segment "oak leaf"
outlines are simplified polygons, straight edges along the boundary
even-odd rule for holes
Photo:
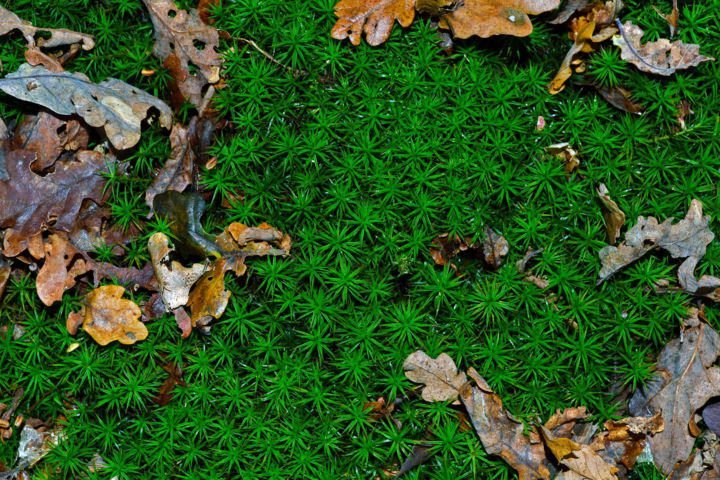
[[[38,46],[50,48],[60,46],[74,44],[81,44],[84,50],[89,50],[93,48],[95,44],[93,37],[90,35],[71,31],[64,29],[58,29],[34,27],[30,22],[23,20],[14,13],[0,6],[0,36],[5,35],[14,30],[20,31],[27,41],[30,47],[35,46],[35,41],[34,36],[39,32],[43,32],[51,34],[49,38],[40,38],[37,43]]]
[[[101,204],[103,197],[103,188],[107,181],[99,173],[108,171],[108,161],[104,155],[95,151],[81,150],[72,160],[56,162],[54,171],[44,176],[38,175],[31,170],[31,166],[38,156],[34,151],[17,150],[7,153],[7,167],[10,180],[0,182],[0,227],[12,227],[18,234],[27,237],[37,234],[51,224],[58,230],[71,231],[80,212],[83,200],[89,199]]]
[[[170,311],[187,304],[191,288],[207,269],[205,265],[200,263],[194,264],[190,267],[186,267],[176,260],[170,260],[170,255],[174,250],[169,247],[169,238],[164,234],[159,232],[152,235],[148,242],[148,249],[150,253],[152,263],[160,288],[160,294],[166,307],[166,311]]]
[[[625,221],[625,214],[609,196],[609,192],[605,184],[602,183],[598,185],[597,194],[602,204],[603,208],[602,212],[605,222],[607,237],[608,244],[614,244],[619,237],[621,229]]]
[[[459,372],[452,358],[443,353],[434,359],[430,357],[422,350],[418,350],[407,357],[403,365],[406,377],[416,383],[425,384],[421,394],[423,399],[430,402],[456,400],[459,394],[460,387],[468,381],[464,372]]]
[[[46,112],[40,112],[39,114],[26,116],[15,132],[12,138],[13,150],[27,150],[35,152],[37,156],[30,168],[39,173],[52,166],[62,153],[68,151],[74,151],[87,148],[90,133],[75,119],[63,120]]]
[[[591,445],[581,445],[568,438],[556,437],[551,431],[544,427],[540,427],[543,435],[545,443],[560,464],[566,467],[583,478],[594,480],[617,480],[615,473],[619,468],[609,464],[595,451]]]
[[[606,460],[621,464],[630,471],[634,466],[637,458],[645,448],[649,437],[653,436],[664,429],[664,420],[659,412],[651,417],[628,417],[618,420],[608,420],[603,425],[606,430],[599,437],[605,446],[600,455]]]
[[[713,57],[708,57],[699,53],[700,46],[696,44],[686,44],[679,40],[671,43],[668,39],[660,39],[654,42],[649,42],[643,45],[641,41],[644,31],[629,21],[622,24],[616,21],[620,33],[613,38],[613,43],[621,49],[621,58],[633,64],[641,71],[667,76],[671,75],[680,69],[684,69],[696,66],[705,61],[714,61]]]
[[[125,291],[124,287],[117,285],[108,285],[97,288],[88,294],[79,313],[83,319],[83,328],[97,343],[104,346],[115,340],[124,344],[131,344],[145,339],[148,334],[147,328],[139,320],[141,313],[139,306],[132,301],[121,298]]]
[[[394,22],[398,21],[402,27],[408,27],[413,21],[415,14],[415,0],[341,0],[335,7],[335,15],[339,17],[331,32],[332,37],[338,40],[348,38],[353,45],[359,45],[364,31],[367,43],[373,46],[380,45],[388,39],[392,30]]]
[[[670,342],[659,353],[657,365],[658,374],[654,381],[636,391],[630,401],[629,405],[631,414],[638,416],[650,416],[661,413],[665,429],[653,435],[649,439],[655,465],[666,474],[670,473],[677,462],[685,461],[691,454],[696,437],[700,432],[695,422],[696,413],[711,398],[720,394],[720,368],[713,366],[720,354],[720,335],[708,324],[700,318],[700,310],[691,307],[689,316],[683,322],[683,336]]]
[[[203,22],[197,9],[184,10],[180,8],[171,0],[143,0],[148,10],[154,27],[155,43],[153,50],[154,55],[161,60],[170,71],[182,95],[194,105],[199,106],[202,102],[202,90],[206,85],[217,83],[220,79],[220,68],[222,61],[218,52],[219,44],[219,31]],[[197,73],[190,73],[191,65],[197,68]]]
[[[193,124],[197,125],[197,117],[194,117],[189,127],[186,128],[179,124],[175,124],[170,134],[170,142],[172,149],[171,158],[167,160],[164,166],[157,174],[153,182],[146,191],[145,196],[146,204],[152,208],[155,196],[169,190],[181,192],[191,183],[193,170],[197,157],[194,149],[197,145],[197,135],[193,135],[194,129]]]
[[[68,240],[66,235],[58,234],[51,234],[45,244],[45,260],[36,278],[36,288],[38,296],[45,305],[50,306],[55,302],[61,300],[64,292],[75,285],[75,277],[88,272],[88,266],[83,258],[78,258],[78,251]]]
[[[26,63],[20,66],[17,71],[10,74],[0,80],[0,90],[19,99],[41,105],[61,115],[79,115],[91,126],[104,128],[106,135],[114,147],[122,150],[134,146],[140,139],[141,123],[152,107],[159,111],[159,123],[167,129],[172,125],[172,112],[165,103],[145,92],[117,79],[109,78],[99,84],[94,84],[84,74],[65,72],[54,73],[42,66],[32,66]],[[56,94],[63,91],[63,95]]]

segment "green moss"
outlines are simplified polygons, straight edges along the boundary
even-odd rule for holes
[[[253,259],[246,278],[226,280],[233,294],[227,311],[207,337],[195,333],[184,341],[170,316],[148,324],[149,338],[139,345],[98,347],[87,335],[68,336],[64,318],[80,299],[70,291],[60,305],[45,310],[35,295],[32,274],[11,283],[2,301],[0,324],[25,323],[28,332],[20,341],[0,337],[0,402],[18,386],[26,388],[24,409],[38,401],[30,415],[44,417],[64,413],[63,400],[72,399],[78,407],[68,425],[68,439],[45,460],[59,466],[58,478],[75,478],[96,451],[110,463],[108,478],[375,478],[383,468],[399,464],[428,428],[434,433],[435,457],[407,478],[507,478],[516,475],[504,462],[486,455],[473,431],[462,431],[450,406],[422,402],[402,373],[403,358],[420,347],[433,356],[446,351],[464,368],[474,366],[502,396],[507,407],[521,418],[547,417],[557,408],[584,404],[602,420],[614,410],[608,387],[616,381],[638,384],[646,378],[654,355],[675,334],[689,296],[646,293],[657,279],[674,281],[674,263],[662,256],[644,259],[601,287],[595,286],[605,231],[593,187],[603,181],[632,224],[637,216],[683,217],[692,198],[699,198],[712,218],[711,229],[720,231],[717,181],[720,164],[720,65],[710,62],[664,79],[638,72],[608,46],[589,65],[589,74],[605,85],[624,85],[648,111],[640,117],[615,110],[590,90],[569,84],[563,93],[551,97],[545,89],[570,44],[563,30],[536,21],[531,37],[463,41],[449,57],[442,54],[428,20],[420,18],[408,29],[397,28],[382,47],[353,46],[330,39],[333,0],[319,2],[225,1],[217,13],[217,26],[237,37],[251,38],[280,61],[310,75],[293,76],[239,41],[227,56],[227,87],[219,91],[216,104],[234,126],[214,148],[218,166],[202,175],[212,193],[203,225],[213,234],[232,221],[254,224],[264,221],[293,235],[293,256],[285,259]],[[114,76],[167,99],[167,77],[152,54],[152,28],[140,0],[13,1],[5,5],[37,25],[77,29],[98,37],[96,50],[81,53],[67,68],[99,80]],[[144,190],[170,150],[166,132],[151,126],[131,154],[128,177],[112,179],[110,203],[118,225],[142,225],[142,237],[118,263],[129,265],[147,261],[142,245],[158,225],[145,223]],[[448,231],[481,239],[484,224],[504,234],[512,249],[498,273],[466,261],[457,272],[434,265],[427,250],[434,235]],[[720,57],[716,1],[682,8],[679,39],[702,44],[704,54]],[[186,382],[169,405],[158,408],[151,401],[165,375],[161,357],[184,362]],[[540,157],[545,145],[568,140],[580,153],[580,172],[568,177],[559,163]],[[666,34],[666,24],[647,4],[628,1],[627,16],[645,29],[649,40]],[[531,265],[534,274],[547,277],[555,297],[524,281],[514,265],[530,247],[546,249]],[[377,397],[404,398],[395,412],[401,428],[388,421],[371,422],[362,404]],[[23,62],[21,35],[5,36],[0,58],[7,73]],[[0,113],[7,121],[34,109],[30,106],[0,95]],[[676,132],[675,104],[686,98],[694,109],[685,132]],[[720,249],[715,241],[699,269],[717,275],[720,270]],[[0,445],[0,461],[13,462],[18,437]],[[543,131],[535,131],[540,114],[548,123]],[[142,68],[158,71],[154,76],[141,76]],[[77,340],[79,349],[64,353]],[[712,306],[707,315],[717,325]]]

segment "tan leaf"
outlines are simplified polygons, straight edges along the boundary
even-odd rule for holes
[[[598,85],[594,85],[597,92],[609,103],[616,108],[629,113],[640,114],[646,109],[642,104],[638,103],[632,99],[632,94],[627,89],[620,87],[605,87]]]
[[[677,462],[682,462],[690,456],[698,429],[694,418],[697,411],[712,397],[717,396],[720,391],[720,368],[713,366],[720,353],[720,336],[711,326],[699,318],[699,311],[695,308],[691,308],[689,317],[684,320],[683,333],[682,337],[669,342],[659,354],[657,368],[659,374],[654,381],[636,391],[629,403],[631,415],[640,416],[648,416],[661,413],[665,428],[649,438],[655,465],[666,474],[670,473]]]
[[[174,125],[170,135],[170,141],[172,148],[171,158],[167,160],[164,166],[157,174],[153,182],[147,190],[145,196],[146,204],[152,209],[154,196],[169,190],[181,192],[191,183],[192,170],[197,158],[194,149],[197,144],[197,135],[192,136],[195,130],[193,126],[197,124],[197,117],[194,117],[188,129],[179,124]]]
[[[602,212],[605,222],[607,237],[608,244],[614,244],[620,236],[620,231],[625,221],[625,214],[609,196],[609,192],[605,184],[600,183],[597,190],[598,196],[603,206],[603,212]]]
[[[191,288],[207,269],[204,264],[194,264],[190,267],[185,267],[176,260],[170,261],[170,253],[174,251],[169,245],[168,237],[162,233],[154,233],[148,241],[148,249],[151,255],[152,263],[160,288],[160,294],[168,312],[187,304]]]
[[[224,274],[226,270],[226,259],[220,258],[200,277],[190,293],[187,304],[190,308],[191,312],[191,324],[193,328],[199,324],[207,325],[211,318],[219,318],[226,309],[231,293],[225,289],[224,278]]]
[[[639,259],[652,250],[658,248],[665,250],[674,258],[688,258],[680,267],[687,277],[687,269],[691,266],[694,271],[694,263],[705,254],[707,245],[713,240],[714,235],[708,227],[710,216],[702,216],[702,205],[699,200],[693,199],[685,218],[676,224],[672,224],[673,218],[668,218],[661,224],[653,217],[644,218],[640,216],[636,224],[626,233],[624,242],[616,246],[606,246],[599,253],[602,266],[600,271],[598,285],[621,269]]]
[[[334,39],[341,40],[348,38],[353,45],[359,45],[364,30],[368,44],[375,46],[385,42],[389,37],[396,19],[403,27],[407,27],[412,23],[415,13],[415,0],[341,0],[335,7],[335,15],[339,18],[333,28],[331,34]]]
[[[184,10],[180,8],[171,0],[143,0],[149,12],[154,27],[155,43],[153,51],[154,55],[168,64],[171,73],[184,97],[197,107],[202,103],[201,91],[205,85],[217,83],[220,79],[220,68],[222,61],[218,52],[219,44],[219,34],[217,29],[204,23],[196,9]],[[190,64],[198,68],[196,73],[190,73]]]
[[[79,115],[91,126],[104,128],[106,135],[115,148],[123,150],[134,146],[140,139],[141,122],[147,115],[149,109],[154,108],[160,112],[159,120],[161,125],[168,129],[172,124],[172,112],[165,103],[143,91],[119,80],[110,78],[99,84],[94,84],[84,74],[66,72],[54,73],[39,65],[34,67],[26,63],[21,65],[16,72],[7,75],[0,84],[0,90],[16,98],[41,105],[61,115]],[[57,96],[56,92],[64,92]]]
[[[570,147],[569,142],[562,142],[545,147],[545,152],[559,159],[563,163],[566,173],[570,174],[571,173],[579,168],[580,164],[577,151]]]
[[[556,437],[551,431],[542,426],[541,429],[545,443],[558,461],[561,464],[582,477],[593,480],[617,480],[615,473],[619,469],[608,463],[589,445],[580,445],[568,438]]]
[[[635,65],[639,70],[660,75],[668,76],[680,69],[684,69],[696,66],[703,62],[715,60],[699,53],[700,46],[696,44],[685,44],[681,41],[670,42],[666,39],[662,39],[642,45],[641,41],[644,31],[628,20],[624,25],[617,22],[620,32],[613,39],[613,43],[621,49],[621,58]]]
[[[502,264],[502,259],[509,251],[509,244],[505,238],[494,231],[487,225],[484,228],[483,252],[485,261],[487,265],[494,269],[498,269]]]
[[[246,270],[244,259],[249,256],[285,256],[289,255],[292,242],[290,236],[274,228],[266,223],[262,223],[257,227],[250,227],[238,222],[232,222],[221,234],[216,237],[216,243],[223,251],[222,256],[227,259],[226,270],[233,270],[237,276],[242,276]]]
[[[456,9],[447,13],[441,17],[438,23],[440,27],[451,29],[455,38],[468,38],[474,35],[483,38],[501,34],[522,37],[529,35],[532,31],[532,26],[528,14],[536,15],[557,8],[561,0],[467,0]]]
[[[425,385],[422,391],[422,398],[428,402],[456,400],[461,386],[467,382],[467,378],[464,372],[459,372],[453,360],[447,355],[442,353],[435,359],[431,358],[423,350],[418,350],[407,357],[403,365],[406,377],[416,383],[420,383]]]
[[[14,30],[19,30],[28,42],[28,46],[33,47],[35,43],[34,37],[37,32],[42,32],[51,33],[49,38],[40,38],[37,42],[39,46],[51,48],[59,46],[74,44],[82,44],[83,50],[89,50],[93,48],[95,44],[93,36],[64,29],[39,28],[20,18],[12,12],[0,6],[0,37]]]
[[[479,376],[474,369],[470,368],[467,374],[476,381],[477,387],[471,387],[468,383],[462,387],[460,393],[461,400],[470,415],[473,426],[478,434],[487,453],[498,455],[517,471],[520,480],[541,479],[548,479],[550,474],[545,464],[546,457],[543,445],[540,441],[537,431],[533,431],[529,437],[523,433],[523,424],[503,408],[501,398],[491,390],[483,378]]]
[[[131,344],[145,339],[149,333],[143,323],[138,320],[141,315],[141,310],[134,302],[121,298],[125,290],[121,285],[108,285],[97,288],[88,294],[80,313],[83,317],[83,328],[99,345],[105,345],[116,340],[124,344]]]
[[[563,410],[557,409],[555,413],[548,420],[544,426],[557,437],[571,437],[573,429],[578,421],[582,421],[586,420],[590,417],[585,406],[579,407],[570,407]]]

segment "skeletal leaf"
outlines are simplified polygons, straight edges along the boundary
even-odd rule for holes
[[[720,337],[716,331],[700,317],[700,310],[691,307],[689,317],[683,321],[683,336],[670,342],[662,349],[658,358],[656,382],[649,383],[635,392],[629,403],[631,414],[638,416],[649,416],[661,413],[665,428],[649,438],[655,465],[666,474],[670,473],[677,462],[682,462],[690,456],[696,436],[701,432],[695,422],[696,412],[711,398],[718,395],[720,391],[720,368],[713,366],[720,354]]]
[[[617,20],[619,32],[613,39],[613,43],[621,49],[621,58],[633,64],[641,71],[667,76],[671,75],[680,69],[684,69],[696,66],[703,62],[715,59],[699,53],[700,46],[696,44],[686,44],[679,40],[671,43],[668,39],[661,39],[654,42],[649,42],[643,45],[641,41],[644,31],[629,21],[622,24]]]
[[[396,20],[404,27],[408,27],[412,23],[415,13],[415,0],[341,0],[335,7],[335,15],[339,17],[331,33],[332,37],[338,40],[349,39],[353,45],[359,45],[362,33],[365,33],[368,44],[376,46],[384,42],[389,38],[393,25]]]
[[[93,36],[64,29],[41,28],[35,27],[29,22],[23,20],[14,13],[0,6],[0,36],[5,35],[14,30],[20,31],[27,41],[30,47],[35,45],[34,35],[38,32],[45,32],[50,33],[50,38],[40,38],[37,43],[39,47],[46,47],[50,48],[60,46],[74,44],[81,44],[84,50],[89,50],[93,48],[95,44]]]
[[[685,218],[676,224],[672,224],[673,218],[669,218],[661,224],[653,217],[644,218],[640,216],[636,224],[625,234],[625,241],[617,246],[608,246],[603,248],[599,254],[602,266],[598,283],[601,283],[621,269],[639,259],[652,250],[658,248],[664,249],[674,258],[687,258],[688,266],[704,255],[708,244],[713,240],[714,234],[709,230],[708,225],[710,217],[702,215],[702,204],[695,198],[691,203]]]
[[[131,344],[145,339],[148,334],[147,328],[139,320],[141,313],[140,307],[131,301],[121,298],[125,290],[121,285],[106,285],[98,288],[89,293],[80,312],[83,318],[83,328],[99,345],[106,345],[115,340],[124,344]]]
[[[609,192],[605,184],[601,183],[598,187],[597,194],[602,204],[603,208],[602,212],[605,222],[607,237],[608,244],[614,244],[619,237],[621,229],[625,221],[625,214],[609,196]]]
[[[171,0],[143,0],[149,12],[154,27],[155,43],[153,52],[156,57],[165,62],[184,97],[198,107],[202,101],[201,91],[205,85],[217,83],[220,79],[220,68],[222,61],[218,52],[219,44],[219,33],[217,29],[204,23],[196,9],[184,10],[180,8]],[[197,73],[190,73],[191,64],[197,68]]]
[[[422,398],[429,402],[455,400],[459,393],[460,387],[468,381],[464,372],[459,372],[453,360],[446,354],[441,354],[435,359],[428,356],[424,351],[418,350],[407,357],[403,365],[407,378],[416,383],[420,383],[425,385],[422,391]]]
[[[0,89],[6,93],[19,99],[41,105],[61,115],[79,115],[91,126],[104,128],[108,138],[115,147],[122,150],[134,146],[140,139],[141,123],[152,107],[158,110],[160,124],[168,129],[172,124],[172,112],[165,103],[143,91],[119,80],[110,78],[99,84],[94,84],[84,74],[66,72],[54,73],[40,65],[32,66],[26,63],[21,65],[18,70],[0,79]],[[63,91],[63,95],[56,94]]]
[[[170,261],[170,253],[175,251],[169,247],[169,240],[164,233],[154,233],[148,241],[148,249],[151,255],[152,263],[160,288],[160,293],[167,311],[170,311],[187,304],[191,288],[206,270],[205,264],[195,263],[190,267],[185,267],[176,260]]]
[[[37,157],[36,153],[24,150],[14,150],[7,154],[7,167],[10,179],[6,181],[0,181],[0,227],[12,227],[17,234],[27,237],[37,234],[54,220],[54,229],[71,231],[80,211],[83,200],[89,199],[101,204],[106,180],[99,173],[108,171],[108,159],[99,152],[85,150],[78,152],[73,161],[58,161],[53,172],[41,177],[30,169]]]

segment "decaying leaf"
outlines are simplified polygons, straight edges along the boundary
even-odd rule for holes
[[[598,85],[594,85],[596,90],[608,103],[622,111],[640,115],[646,109],[643,105],[633,101],[631,93],[623,87],[606,87]]]
[[[201,257],[211,256],[220,257],[221,255],[213,237],[204,231],[200,220],[205,208],[205,202],[201,195],[195,192],[182,194],[176,191],[170,190],[153,197],[153,209],[156,214],[171,220],[171,232],[174,236],[176,245],[180,254],[186,256],[193,255]]]
[[[436,264],[441,265],[450,265],[454,267],[450,260],[462,252],[470,250],[478,250],[481,245],[477,242],[472,242],[470,237],[462,237],[458,235],[451,235],[448,233],[444,233],[435,237],[432,241],[432,245],[430,248],[430,254]]]
[[[332,37],[338,40],[349,39],[353,45],[360,45],[362,32],[365,32],[367,44],[375,46],[384,42],[389,38],[393,25],[396,20],[404,27],[408,27],[413,21],[415,14],[415,0],[341,0],[335,7],[335,15],[339,18],[331,32]]]
[[[42,66],[32,66],[26,63],[20,66],[17,71],[10,74],[0,80],[0,90],[19,99],[41,105],[61,115],[79,115],[91,126],[104,128],[106,135],[114,147],[122,150],[134,146],[140,139],[141,123],[152,107],[159,111],[159,123],[167,129],[172,125],[172,112],[165,103],[143,91],[119,80],[110,78],[99,84],[94,84],[84,74],[66,72],[54,73]],[[64,92],[57,96],[56,92]]]
[[[483,252],[485,261],[488,266],[494,269],[498,269],[502,264],[502,259],[509,251],[509,245],[506,239],[487,226],[484,227]]]
[[[693,273],[698,260],[704,255],[708,244],[713,240],[714,236],[708,227],[710,217],[702,215],[702,204],[694,198],[684,219],[673,225],[673,218],[669,218],[660,224],[654,217],[639,217],[637,223],[625,234],[625,241],[617,246],[606,246],[599,253],[602,266],[599,276],[598,285],[624,267],[639,259],[652,250],[658,248],[665,250],[674,258],[687,258],[679,268],[679,278],[684,288],[691,293],[706,293],[700,291],[718,284],[720,280],[707,276],[702,277],[700,281],[696,280]]]
[[[720,401],[715,400],[708,403],[705,407],[702,412],[702,416],[703,420],[708,428],[715,434],[720,436]]]
[[[679,19],[679,11],[678,7],[677,0],[673,0],[673,4],[672,8],[671,13],[667,14],[663,14],[656,6],[653,6],[654,10],[656,11],[661,18],[665,19],[668,24],[670,32],[671,39],[675,34],[677,32]]]
[[[717,396],[720,391],[720,368],[713,366],[720,353],[720,337],[714,329],[700,318],[700,310],[691,308],[689,317],[683,321],[683,336],[670,342],[659,353],[657,367],[658,375],[654,381],[636,391],[629,403],[631,415],[640,416],[649,416],[661,413],[665,428],[649,438],[655,465],[666,474],[672,472],[676,463],[685,461],[691,454],[695,438],[700,432],[695,422],[696,412],[712,397]]]
[[[680,127],[680,130],[686,130],[686,124],[685,120],[687,116],[694,113],[690,106],[689,100],[685,99],[681,99],[678,103],[676,107],[676,113],[675,117]]]
[[[103,188],[107,180],[98,173],[108,171],[108,159],[102,154],[95,151],[82,150],[70,161],[58,161],[53,172],[41,177],[30,169],[37,156],[35,152],[23,150],[14,150],[7,154],[7,167],[10,180],[0,182],[0,227],[12,227],[18,234],[27,237],[35,235],[52,223],[54,228],[58,230],[71,231],[81,208],[83,200],[89,199],[101,204],[103,196]]]
[[[89,135],[86,129],[75,119],[63,120],[46,112],[41,112],[36,115],[27,115],[17,129],[12,139],[13,150],[27,150],[35,152],[37,156],[30,168],[39,173],[52,166],[62,153],[66,151],[73,151],[86,148],[89,140]]]
[[[485,38],[496,35],[511,35],[521,37],[529,35],[533,28],[528,14],[537,15],[557,8],[561,0],[466,0],[457,3],[455,8],[441,16],[438,23],[440,27],[450,29],[456,38],[467,38],[474,36]]]
[[[194,264],[190,267],[185,267],[176,260],[170,261],[170,253],[174,251],[169,245],[169,238],[164,233],[154,233],[148,241],[148,249],[151,255],[152,263],[160,288],[160,294],[168,312],[185,305],[188,301],[191,287],[203,274],[206,270],[206,265],[199,263]]]
[[[1,300],[11,273],[11,267],[0,257],[0,300]]]
[[[394,478],[396,480],[400,478],[405,474],[411,471],[421,465],[431,457],[433,453],[431,444],[427,443],[418,443],[413,445],[412,451],[406,458],[401,465]]]
[[[4,181],[9,180],[9,175],[6,168],[6,156],[9,149],[9,144],[10,134],[3,120],[0,117],[0,181]]]
[[[171,361],[161,365],[164,371],[165,371],[170,375],[163,382],[158,392],[158,394],[152,401],[158,405],[164,406],[170,403],[173,397],[176,386],[185,386],[187,385],[183,378],[183,373],[182,364]]]
[[[37,43],[37,46],[50,48],[60,46],[74,44],[81,44],[84,50],[89,50],[93,48],[95,44],[93,36],[64,29],[41,28],[35,27],[29,22],[22,19],[12,12],[0,6],[0,36],[5,35],[14,30],[20,31],[27,41],[30,47],[35,46],[35,36],[37,32],[43,32],[50,33],[50,38],[40,38]]]
[[[241,276],[246,272],[245,258],[251,256],[285,256],[289,255],[292,242],[291,237],[267,224],[263,223],[256,227],[250,227],[238,222],[232,222],[216,239],[216,244],[220,249],[223,257],[227,259],[226,270],[232,270],[237,276]]]
[[[617,479],[615,472],[619,469],[608,463],[589,445],[581,445],[568,438],[556,438],[554,434],[545,427],[540,427],[546,444],[559,463],[583,478],[594,480],[613,480]]]
[[[620,235],[620,231],[625,221],[625,214],[609,196],[609,192],[605,184],[602,183],[598,185],[597,194],[602,204],[603,208],[602,212],[605,223],[608,243],[612,245],[616,242]]]
[[[590,4],[592,0],[568,0],[563,7],[558,13],[556,17],[548,22],[552,24],[562,24],[569,20],[571,16],[577,12],[586,8]]]
[[[207,325],[212,318],[219,318],[226,309],[231,292],[225,290],[224,275],[226,268],[226,258],[220,258],[214,262],[212,266],[199,278],[189,295],[189,299],[187,303],[191,310],[191,324],[193,328],[197,325]]]
[[[164,166],[157,174],[153,182],[147,190],[145,196],[146,204],[152,208],[155,196],[169,190],[181,192],[191,183],[192,172],[197,158],[194,148],[197,143],[197,135],[194,136],[194,142],[191,135],[195,130],[192,123],[197,124],[197,117],[193,117],[190,127],[186,128],[179,124],[174,125],[170,135],[170,141],[172,148],[171,158],[167,160]]]
[[[202,104],[202,91],[205,86],[217,83],[220,79],[220,68],[222,61],[218,52],[219,44],[219,34],[217,29],[202,22],[197,9],[184,10],[180,8],[171,0],[143,0],[149,12],[154,27],[155,41],[153,52],[156,57],[163,61],[165,66],[169,69],[183,96],[196,106]],[[197,73],[190,73],[191,66],[197,67]]]
[[[566,173],[570,174],[579,168],[580,164],[577,151],[570,147],[569,142],[562,142],[545,147],[545,152],[559,159],[563,163]]]
[[[662,415],[658,413],[651,417],[629,417],[618,420],[609,420],[604,423],[605,431],[600,436],[605,449],[599,454],[606,460],[623,466],[630,471],[634,466],[638,456],[645,448],[648,438],[664,430],[664,423]]]
[[[97,343],[104,346],[115,340],[124,344],[131,344],[145,339],[148,334],[147,328],[139,320],[141,313],[139,306],[132,301],[121,298],[125,291],[124,287],[117,285],[106,285],[98,288],[89,293],[86,297],[79,313],[83,319],[83,328]]]
[[[545,464],[546,460],[543,446],[536,431],[532,431],[530,437],[524,434],[523,424],[503,408],[501,398],[490,389],[484,379],[471,367],[467,373],[476,383],[476,388],[466,384],[461,387],[460,398],[470,415],[473,426],[478,434],[487,453],[498,455],[517,471],[520,480],[541,479],[548,479],[550,474]]]
[[[47,431],[39,431],[29,425],[25,425],[22,430],[20,436],[20,442],[18,447],[17,462],[18,466],[16,470],[20,471],[33,466],[46,455],[50,452],[51,448],[65,439],[65,433],[58,429]]]
[[[429,402],[455,400],[459,393],[461,386],[467,382],[467,378],[464,372],[459,372],[453,360],[446,354],[441,354],[435,359],[428,356],[424,351],[419,350],[407,357],[403,365],[407,378],[416,383],[420,383],[425,385],[422,391],[422,398]]]
[[[64,292],[75,285],[75,277],[88,272],[88,267],[84,259],[78,257],[78,251],[68,240],[66,235],[52,234],[45,243],[45,261],[36,278],[36,287],[38,296],[45,305],[50,306],[55,302],[61,300]]]
[[[613,43],[621,49],[621,58],[633,64],[641,71],[667,76],[671,75],[680,69],[684,69],[696,66],[703,62],[715,59],[699,53],[700,46],[696,44],[686,44],[679,40],[671,43],[668,39],[662,39],[642,45],[641,41],[644,31],[629,21],[622,24],[616,21],[620,33],[613,38]]]

